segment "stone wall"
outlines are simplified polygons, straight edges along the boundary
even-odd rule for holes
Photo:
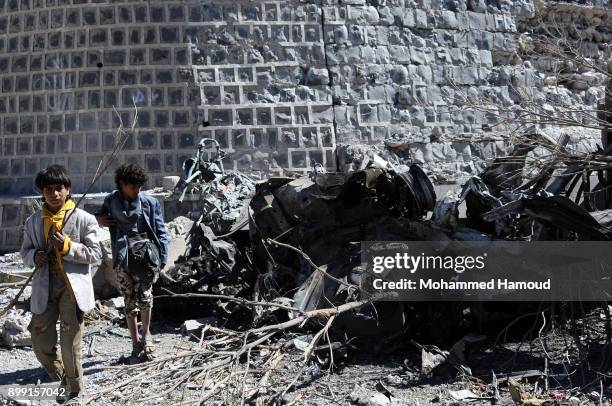
[[[555,54],[550,51],[558,41],[562,45],[570,45],[582,57],[587,58],[588,62],[602,71],[607,71],[607,65],[611,55],[612,27],[612,10],[605,1],[602,5],[593,5],[575,4],[581,2],[550,2],[539,4],[534,15],[522,17],[517,20],[517,26],[519,30],[519,54],[522,59],[527,60],[537,69],[544,74],[559,76],[560,84],[577,91],[581,91],[593,86],[601,86],[604,82],[597,77],[595,72],[577,59],[573,62],[561,59]],[[590,81],[585,80],[589,74],[594,78]],[[588,75],[575,76],[586,73]]]
[[[517,18],[518,35],[518,58],[537,70],[542,84],[530,92],[541,107],[543,113],[562,112],[582,122],[582,126],[570,128],[554,128],[552,133],[566,132],[571,135],[570,146],[581,149],[595,150],[600,142],[600,130],[596,127],[601,127],[603,122],[595,119],[603,113],[604,90],[610,74],[608,65],[612,56],[612,11],[607,0],[583,1],[562,1],[536,2],[536,9],[533,15]],[[559,58],[558,53],[560,48],[568,49],[568,45],[571,50],[567,55],[575,52],[579,58]]]
[[[495,63],[499,55],[513,53],[516,48],[516,17],[532,15],[534,5],[529,1],[443,1],[384,0],[378,1],[353,0],[349,1],[332,1],[324,8],[327,61],[332,76],[338,143],[368,143],[393,145],[408,154],[410,160],[423,164],[436,180],[455,180],[458,173],[474,174],[477,170],[473,164],[485,158],[505,153],[507,145],[502,141],[508,130],[506,126],[491,126],[497,119],[480,111],[468,111],[455,101],[460,93],[476,98],[486,96],[495,100],[502,112],[505,106],[513,104],[508,88],[512,80],[524,86],[535,86],[536,76],[532,70],[523,66],[509,66],[507,61]],[[500,68],[508,69],[509,75],[500,76]]]
[[[228,153],[224,167],[268,174],[307,172],[316,162],[331,170],[338,166],[337,145],[373,144],[390,146],[410,161],[422,163],[439,180],[456,180],[457,173],[474,174],[479,160],[506,152],[508,127],[490,125],[496,120],[492,115],[463,109],[456,101],[456,92],[489,97],[497,101],[501,114],[518,101],[509,90],[509,85],[541,88],[544,79],[535,67],[517,62],[517,18],[528,19],[535,9],[531,0],[344,0],[196,1],[0,0],[0,190],[2,194],[32,195],[34,173],[51,163],[65,164],[72,174],[76,193],[83,190],[105,152],[111,148],[115,130],[121,121],[127,126],[134,120],[134,103],[138,109],[137,132],[123,149],[117,162],[139,162],[152,174],[152,186],[159,185],[162,176],[180,174],[182,161],[194,153],[194,147],[202,137],[215,138]],[[110,191],[114,185],[110,171],[96,186],[96,191]]]
[[[23,235],[23,225],[25,220],[32,212],[31,205],[25,204],[21,199],[15,198],[0,198],[0,254],[19,250]]]
[[[273,173],[284,171],[305,171],[313,160],[329,168],[335,168],[334,148],[337,142],[334,126],[334,112],[324,45],[324,20],[321,5],[291,0],[271,2],[214,2],[192,7],[198,21],[187,23],[194,35],[188,37],[191,47],[191,59],[195,84],[201,89],[202,99],[200,111],[207,126],[200,129],[200,136],[217,139],[231,155],[228,167],[235,169]]]

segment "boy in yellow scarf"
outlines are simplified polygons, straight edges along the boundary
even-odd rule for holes
[[[75,203],[70,198],[71,183],[64,167],[53,165],[37,174],[35,182],[44,197],[45,205],[26,220],[21,254],[25,264],[37,268],[32,281],[32,294],[30,300],[32,319],[29,328],[32,335],[32,347],[37,358],[51,378],[63,381],[59,391],[67,396],[62,399],[66,405],[78,405],[82,403],[84,386],[82,365],[81,344],[83,329],[83,314],[93,308],[95,302],[90,271],[90,265],[101,259],[101,250],[96,236],[97,222],[93,216],[75,207]],[[57,352],[57,342],[56,323],[60,320],[60,340],[61,359]]]

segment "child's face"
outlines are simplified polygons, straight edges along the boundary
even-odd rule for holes
[[[65,187],[64,185],[59,185],[48,185],[43,188],[42,192],[46,203],[50,210],[54,211],[59,210],[63,206],[66,201],[68,196],[70,193],[70,189]]]
[[[141,185],[137,185],[126,183],[122,181],[119,181],[120,189],[121,187],[121,192],[123,196],[130,200],[135,200],[140,192],[142,187]]]

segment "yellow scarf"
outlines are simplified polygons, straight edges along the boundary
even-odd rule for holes
[[[62,228],[66,212],[75,208],[76,206],[74,202],[69,199],[64,204],[57,213],[53,213],[48,210],[46,205],[43,206],[42,212],[44,236],[46,242],[48,240],[49,234],[52,228],[58,231]],[[69,252],[71,241],[69,237],[65,235],[62,251],[54,247],[55,260],[54,262],[60,272],[65,278],[68,287],[70,286],[69,282],[65,274],[63,264],[61,258]]]
[[[66,212],[75,208],[75,203],[69,198],[60,209],[55,214],[50,212],[47,208],[46,204],[43,206],[42,215],[44,223],[44,236],[45,240],[48,240],[49,232],[52,226],[54,226],[56,230],[60,230],[63,224],[64,219]],[[63,255],[67,254],[70,244],[70,240],[65,238],[64,249],[60,252],[64,252]]]

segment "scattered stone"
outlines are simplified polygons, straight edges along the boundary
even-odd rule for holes
[[[193,225],[193,221],[188,218],[183,216],[179,216],[170,222],[166,223],[166,227],[172,239],[186,235],[189,231]]]
[[[466,389],[461,389],[463,390],[456,390],[458,391],[450,390],[449,393],[450,397],[454,400],[460,402],[467,402],[474,401],[478,399],[478,395],[477,395],[470,390]]]
[[[403,379],[398,375],[388,375],[385,377],[385,381],[390,385],[395,386],[401,386],[403,383]]]
[[[312,335],[302,335],[295,338],[294,337],[293,343],[296,348],[301,351],[305,351],[308,346],[312,341],[313,337]]]
[[[391,400],[386,396],[381,393],[369,391],[362,389],[358,392],[354,391],[353,392],[350,397],[351,402],[356,405],[363,406],[387,406],[391,405]]]
[[[0,333],[3,343],[10,348],[25,346],[30,346],[32,345],[30,332],[28,330],[28,326],[31,320],[31,313],[18,309],[11,309],[6,316],[0,319]]]
[[[353,390],[350,397],[351,404],[361,406],[419,406],[419,400],[407,398],[398,398],[373,390],[369,390],[357,385]]]

